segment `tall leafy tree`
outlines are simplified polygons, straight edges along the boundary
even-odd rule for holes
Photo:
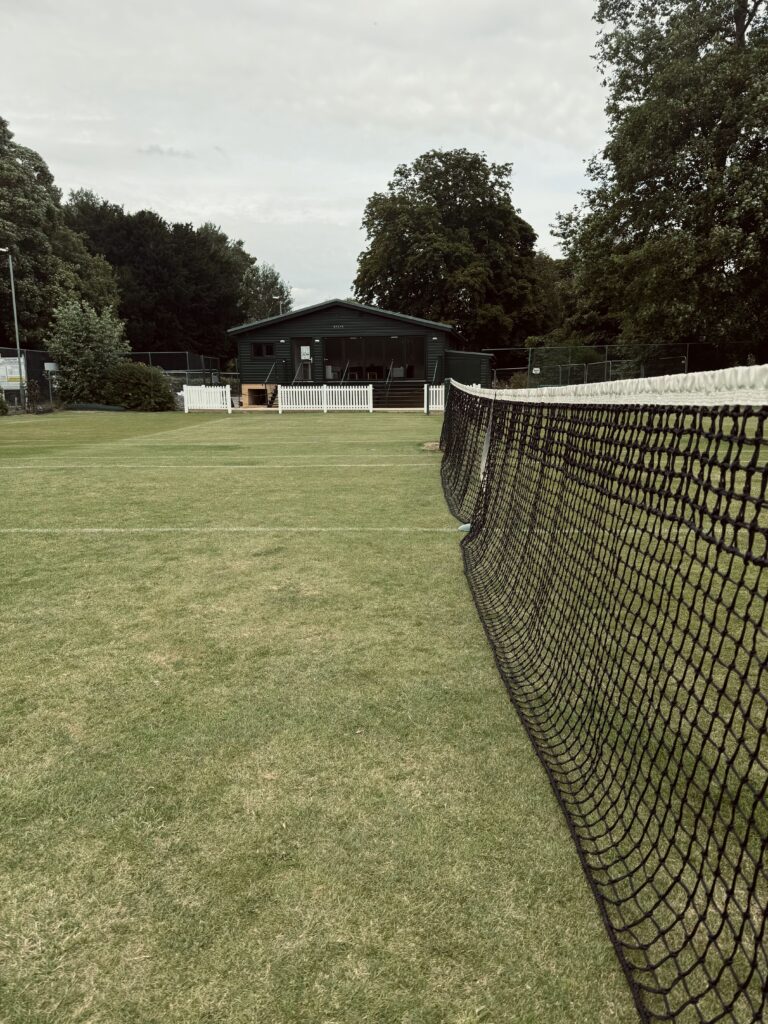
[[[37,345],[50,317],[55,300],[55,288],[59,264],[53,252],[50,236],[55,227],[60,195],[55,187],[52,174],[38,153],[16,143],[6,121],[0,118],[0,246],[9,248],[13,256],[19,320],[22,328],[22,343],[33,348]],[[4,257],[0,257],[0,344],[10,344],[13,336],[12,313],[9,279]]]
[[[259,320],[290,311],[294,306],[290,287],[283,279],[275,267],[267,263],[256,263],[246,270],[242,282],[241,302],[246,320]]]
[[[46,163],[38,153],[17,143],[6,121],[0,118],[0,246],[10,248],[13,257],[19,318],[23,346],[39,348],[56,303],[83,298],[100,310],[117,303],[117,288],[113,272],[105,260],[90,253],[82,237],[65,225],[61,205],[61,194]],[[0,344],[10,344],[13,337],[9,277],[3,266],[0,270]]]
[[[363,222],[369,245],[359,258],[354,288],[357,300],[433,320],[451,322],[471,346],[517,344],[536,328],[538,320],[534,247],[536,235],[513,205],[511,179],[512,165],[490,163],[484,155],[460,149],[448,151],[433,150],[418,157],[411,165],[398,165],[386,191],[372,195],[366,206]]]
[[[256,261],[245,251],[242,241],[232,241],[218,226],[208,223],[196,228],[187,223],[169,223],[153,211],[146,210],[130,213],[86,190],[72,192],[65,209],[68,224],[86,237],[93,252],[106,258],[116,269],[121,295],[119,310],[126,323],[127,335],[134,350],[188,350],[226,357],[231,354],[231,344],[225,329],[244,320],[242,281]]]
[[[580,208],[560,220],[560,232],[575,270],[578,298],[572,328],[590,342],[618,340],[634,354],[650,354],[669,343],[706,342],[713,346],[721,363],[768,357],[768,103],[768,0],[599,0],[596,19],[601,26],[597,56],[608,90],[609,139],[603,152],[588,165],[591,181]]]

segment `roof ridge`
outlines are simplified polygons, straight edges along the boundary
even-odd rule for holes
[[[278,323],[325,308],[336,305],[356,309],[360,309],[373,314],[386,316],[406,322],[414,322],[455,333],[455,328],[450,324],[440,321],[431,320],[360,303],[354,300],[333,298],[311,305],[292,310],[275,316],[252,321],[232,327],[227,330],[227,334],[233,334],[261,327],[269,323]]]

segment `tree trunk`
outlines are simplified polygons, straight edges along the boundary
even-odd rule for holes
[[[740,48],[744,47],[746,43],[746,36],[749,14],[749,0],[735,0],[734,5],[734,14],[735,36],[736,46]]]
[[[747,33],[765,0],[734,0],[734,16],[735,38],[736,46],[740,48],[745,48]]]

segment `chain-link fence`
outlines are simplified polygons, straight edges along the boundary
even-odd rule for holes
[[[704,369],[721,368],[716,362],[714,349],[708,345],[686,344],[667,346],[661,351],[642,357],[628,358],[618,346],[563,346],[555,347],[486,349],[493,357],[494,386],[505,388],[530,388],[550,386],[563,386],[684,373]]]

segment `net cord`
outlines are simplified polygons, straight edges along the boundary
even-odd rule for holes
[[[768,406],[768,364],[752,366],[727,368],[722,370],[555,387],[512,389],[488,389],[473,385],[465,385],[452,380],[450,386],[460,391],[500,401],[565,404],[596,404],[722,407],[735,405],[748,406]]]

